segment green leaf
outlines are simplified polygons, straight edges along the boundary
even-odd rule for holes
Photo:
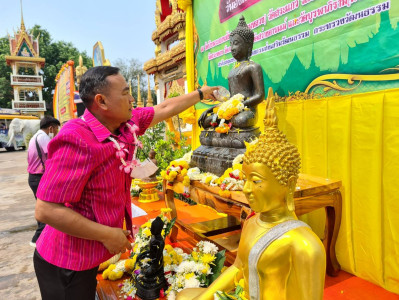
[[[173,227],[175,223],[176,219],[176,217],[172,219],[167,225],[167,226],[165,230],[165,236],[169,236],[168,235]]]
[[[210,280],[209,284],[210,284],[215,280],[218,278],[221,273],[221,271],[224,266],[225,258],[226,260],[225,254],[225,250],[224,250],[217,252],[215,260],[213,261],[213,265],[211,266],[212,274],[209,275]]]

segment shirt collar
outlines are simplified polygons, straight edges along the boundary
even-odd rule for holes
[[[96,137],[99,142],[103,142],[105,140],[110,136],[111,136],[111,132],[100,122],[93,115],[89,110],[85,109],[85,111],[83,115],[83,119],[90,128]]]

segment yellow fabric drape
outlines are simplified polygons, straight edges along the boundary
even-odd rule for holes
[[[297,145],[302,157],[302,168],[301,172],[318,176],[342,180],[343,208],[341,226],[336,247],[337,256],[342,269],[395,293],[399,293],[399,89],[314,100],[298,101],[286,103],[276,103],[280,129],[285,133],[290,141]],[[304,217],[320,237],[323,233],[323,225],[319,218],[325,218],[323,210]],[[258,125],[263,130],[263,121],[265,106],[263,102],[259,107]],[[199,146],[198,134],[195,138]],[[197,111],[198,117],[202,111]]]
[[[193,25],[194,23],[193,16],[193,12],[192,1],[179,0],[178,4],[181,9],[185,10],[186,14],[186,19],[185,32],[186,36],[185,40],[186,46],[186,76],[188,93],[194,91],[195,85],[195,75],[194,68],[195,70],[194,59],[194,29]],[[196,120],[196,112],[194,106],[192,106],[180,114],[179,113],[179,117],[182,118],[185,123],[194,124]],[[195,129],[193,128],[191,138],[197,134]],[[193,148],[195,146],[192,144]]]
[[[343,269],[359,277],[379,285],[395,293],[399,293],[399,90],[385,91],[316,100],[311,100],[277,104],[280,128],[286,133],[289,140],[297,144],[302,156],[302,172],[328,178],[340,179],[343,183],[343,216],[336,248],[338,259]],[[320,214],[316,214],[306,219],[312,227],[320,226]]]

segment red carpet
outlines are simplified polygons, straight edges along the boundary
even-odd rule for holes
[[[377,300],[381,299],[386,300],[399,300],[399,295],[394,294],[372,283],[366,281],[341,270],[338,277],[332,277],[326,276],[325,288],[324,293],[324,300]]]

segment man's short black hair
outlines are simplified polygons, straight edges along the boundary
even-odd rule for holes
[[[55,125],[55,126],[59,126],[61,125],[59,120],[53,117],[49,116],[44,116],[44,117],[40,122],[40,129],[45,129],[50,128],[48,127]]]
[[[103,92],[104,87],[108,85],[106,78],[112,75],[117,75],[119,72],[119,68],[115,67],[107,66],[99,66],[97,67],[91,68],[82,76],[81,81],[79,87],[79,93],[82,100],[86,107],[90,107],[93,101],[96,94]]]

